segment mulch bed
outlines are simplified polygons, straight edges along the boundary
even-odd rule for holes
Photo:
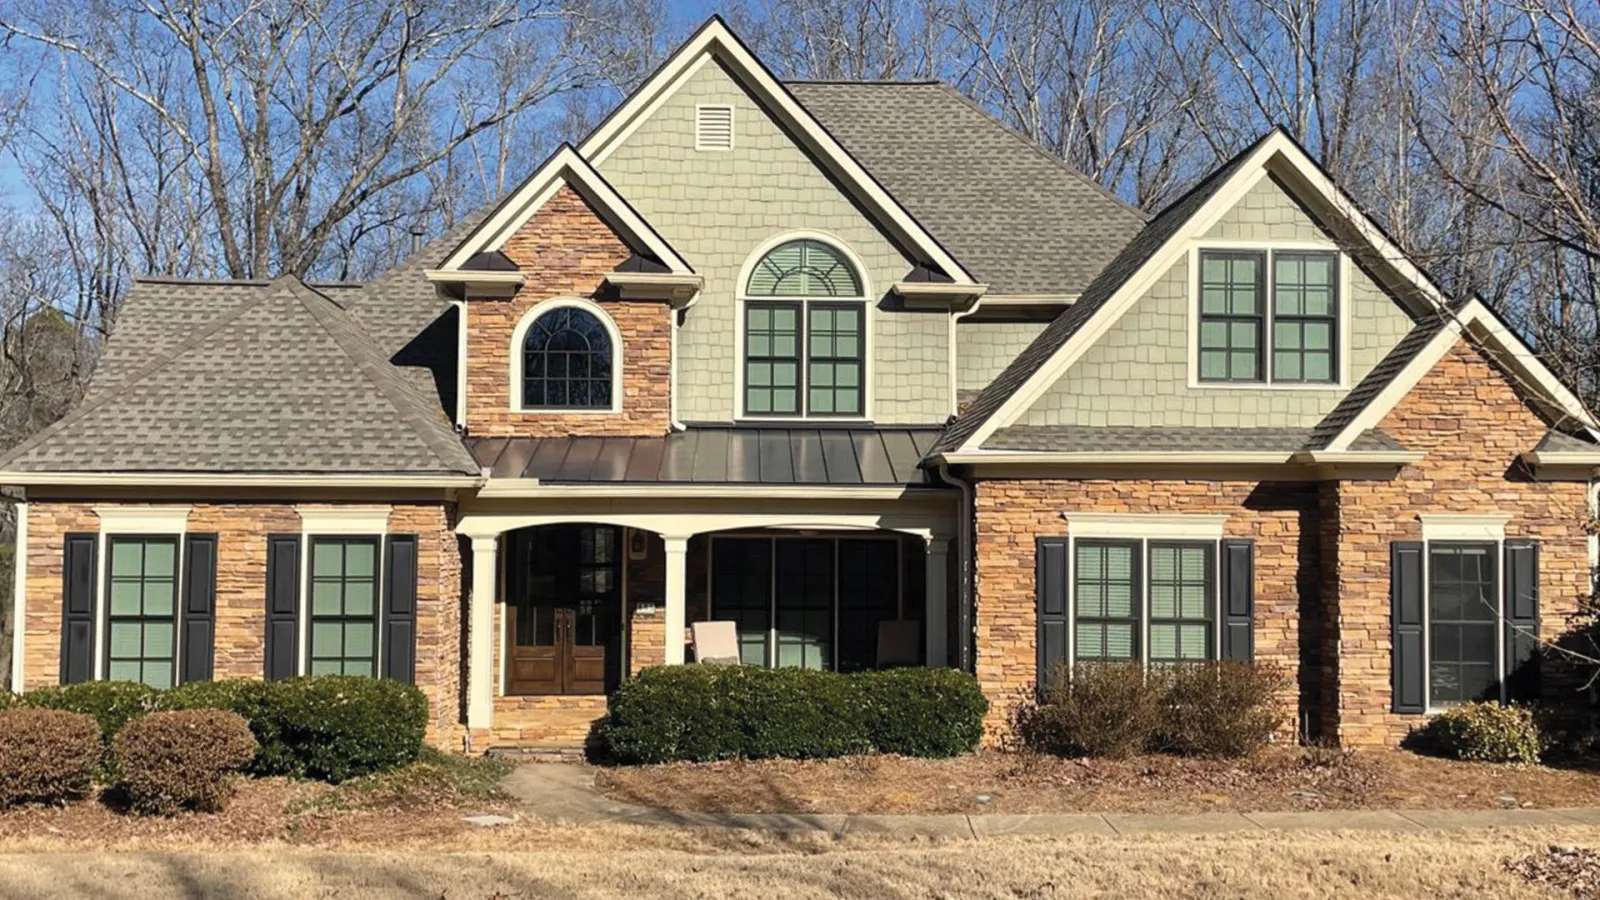
[[[825,813],[959,813],[1164,812],[1335,810],[1392,808],[1463,809],[1600,805],[1600,772],[1580,769],[1505,766],[1438,759],[1401,751],[1338,751],[1277,747],[1245,761],[1201,760],[1155,755],[1125,760],[1073,759],[990,752],[945,761],[876,756],[820,761],[775,760],[608,768],[601,771],[597,784],[612,799],[681,811]]]

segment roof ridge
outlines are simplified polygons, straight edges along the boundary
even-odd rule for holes
[[[799,84],[836,84],[890,86],[926,86],[943,85],[948,86],[948,82],[938,78],[880,79],[822,78],[795,78],[780,80],[784,85]]]
[[[35,449],[66,428],[82,420],[91,412],[104,406],[113,399],[122,396],[127,390],[175,362],[179,357],[198,347],[225,326],[234,322],[272,295],[268,292],[260,292],[204,328],[199,330],[164,354],[158,356],[117,384],[109,387],[91,400],[86,390],[84,402],[63,417],[12,448],[0,458],[0,469]]]
[[[466,454],[464,446],[453,437],[447,442],[439,440],[431,423],[423,418],[426,414],[419,409],[420,398],[411,395],[411,389],[400,377],[394,366],[380,355],[372,345],[365,331],[337,302],[292,276],[285,276],[291,280],[284,287],[303,307],[407,425],[414,436],[425,445],[440,463],[453,470],[463,469],[459,462],[451,460],[452,449]],[[318,301],[325,302],[333,311],[321,307]],[[345,328],[355,334],[340,334]]]

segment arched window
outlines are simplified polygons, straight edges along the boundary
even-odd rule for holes
[[[597,315],[581,307],[566,305],[542,313],[528,326],[522,345],[522,408],[609,409],[613,407],[614,346],[610,333]]]
[[[861,274],[842,250],[822,241],[808,238],[785,241],[764,254],[753,266],[744,288],[744,414],[751,416],[855,417],[865,414],[865,355],[866,305]]]

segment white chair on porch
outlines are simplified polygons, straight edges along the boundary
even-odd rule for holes
[[[695,660],[701,663],[740,664],[740,655],[736,623],[732,621],[704,621],[692,623],[691,630]]]

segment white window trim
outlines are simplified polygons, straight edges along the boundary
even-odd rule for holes
[[[1069,668],[1077,665],[1076,646],[1077,603],[1076,599],[1077,545],[1079,539],[1129,541],[1140,544],[1139,664],[1147,669],[1149,665],[1150,605],[1148,599],[1150,543],[1187,542],[1213,542],[1213,568],[1214,582],[1211,600],[1213,660],[1221,658],[1223,630],[1221,543],[1228,514],[1198,514],[1078,513],[1067,511],[1061,514],[1068,524],[1066,664]]]
[[[1243,390],[1302,391],[1320,392],[1349,390],[1351,385],[1352,316],[1350,312],[1351,262],[1348,254],[1332,241],[1243,241],[1206,239],[1188,242],[1185,256],[1188,269],[1186,314],[1187,330],[1186,364],[1189,390]],[[1336,279],[1338,295],[1336,301],[1338,378],[1336,382],[1222,382],[1201,380],[1199,372],[1200,255],[1207,250],[1230,251],[1260,251],[1268,255],[1268,270],[1265,274],[1265,309],[1262,365],[1271,371],[1273,279],[1271,254],[1276,251],[1301,252],[1326,252],[1335,254],[1337,269]]]
[[[297,645],[296,673],[302,676],[309,674],[311,626],[310,593],[310,577],[314,538],[371,537],[376,539],[374,597],[374,677],[382,673],[381,611],[385,585],[385,555],[388,532],[388,521],[393,509],[389,506],[368,507],[296,507],[302,523],[300,546],[300,570],[298,574]]]
[[[695,133],[695,147],[696,151],[721,152],[731,152],[736,146],[736,112],[733,104],[718,103],[716,104],[696,104],[694,125]],[[727,147],[703,143],[700,125],[702,112],[708,109],[725,110],[727,114],[729,131]]]
[[[13,639],[10,690],[14,693],[21,693],[26,686],[24,661],[25,649],[27,588],[29,503],[24,500],[16,502],[17,519],[13,565]]]
[[[178,681],[178,663],[182,656],[182,629],[179,624],[181,618],[184,553],[188,519],[192,506],[99,506],[92,508],[99,520],[99,530],[97,535],[94,612],[94,655],[91,680],[101,681],[106,679],[106,644],[109,628],[109,590],[111,562],[108,551],[110,536],[176,536],[174,559],[174,607],[173,676],[174,686]]]
[[[1422,578],[1423,684],[1425,715],[1434,715],[1450,709],[1448,705],[1437,705],[1433,702],[1431,690],[1431,556],[1433,543],[1454,543],[1493,544],[1495,548],[1495,576],[1493,580],[1495,596],[1495,676],[1499,686],[1499,701],[1504,704],[1507,699],[1505,679],[1506,674],[1505,643],[1503,636],[1505,625],[1505,551],[1502,519],[1499,537],[1470,536],[1426,537],[1423,542]],[[1425,530],[1427,526],[1426,519],[1499,519],[1499,516],[1442,516],[1423,517]],[[1447,528],[1443,533],[1450,534]]]
[[[769,238],[748,255],[741,267],[736,285],[734,316],[735,351],[734,358],[734,388],[732,418],[739,422],[779,423],[788,422],[872,422],[874,399],[874,334],[875,324],[873,290],[867,268],[857,254],[840,237],[820,231],[791,231]],[[800,408],[807,408],[809,382],[807,375],[809,344],[809,321],[804,307],[808,301],[849,303],[860,302],[863,308],[862,326],[863,330],[862,414],[855,416],[811,415],[802,413],[793,416],[751,415],[745,412],[745,304],[751,302],[798,302],[802,304],[802,320],[800,324]],[[770,251],[783,244],[799,240],[811,240],[826,244],[839,251],[854,268],[860,280],[862,293],[859,297],[818,297],[748,296],[748,285],[756,266]]]
[[[525,312],[513,331],[509,349],[508,409],[512,412],[531,414],[576,415],[613,415],[621,412],[624,358],[624,347],[621,333],[609,313],[600,305],[588,299],[563,295],[542,301]],[[578,308],[595,316],[607,332],[612,343],[611,402],[608,407],[582,408],[552,407],[528,407],[523,405],[523,344],[527,333],[533,322],[547,313],[566,307]]]

